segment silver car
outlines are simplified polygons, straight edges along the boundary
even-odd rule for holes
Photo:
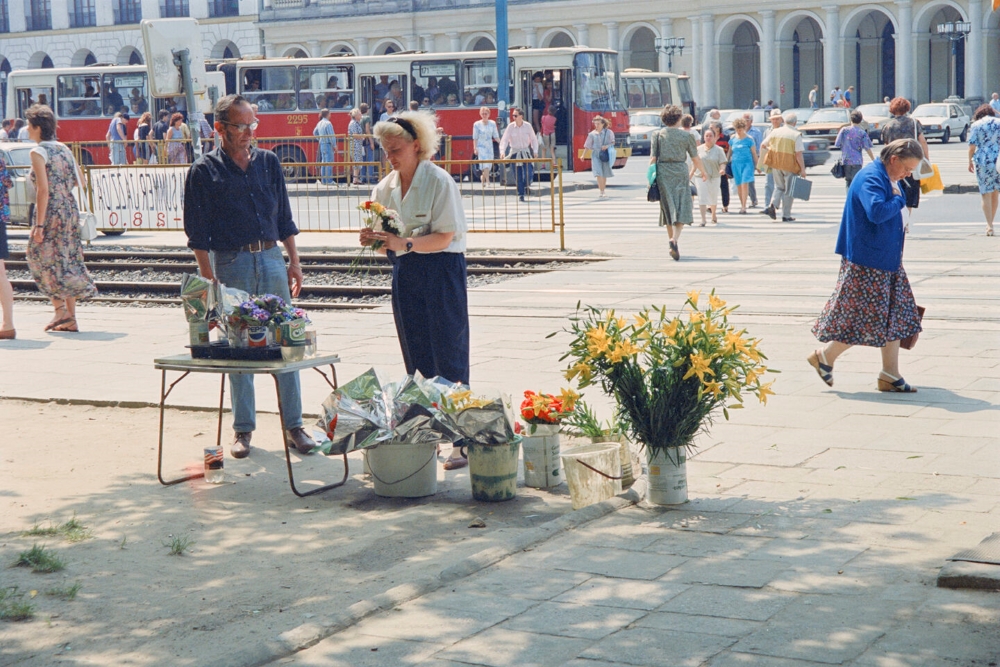
[[[658,113],[642,112],[630,113],[630,126],[629,130],[630,140],[630,144],[633,154],[649,154],[651,149],[651,140],[654,132],[663,127],[663,124]]]
[[[35,202],[29,202],[26,189],[26,182],[30,174],[30,150],[36,146],[32,143],[6,142],[0,142],[0,157],[6,166],[7,170],[13,181],[13,186],[9,192],[10,214],[10,222],[13,224],[30,226]]]
[[[942,143],[947,143],[952,136],[957,136],[962,143],[966,141],[971,120],[961,105],[954,103],[930,103],[920,105],[912,112],[911,116],[919,121],[926,139],[939,138]]]
[[[887,122],[893,118],[887,103],[877,103],[873,104],[867,104],[858,106],[856,110],[862,114],[864,120],[868,125],[868,134],[873,143],[878,143],[881,139],[881,131],[885,124]]]

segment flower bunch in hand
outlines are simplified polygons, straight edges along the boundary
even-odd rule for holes
[[[399,236],[402,230],[398,213],[394,210],[386,207],[377,202],[371,201],[365,201],[356,208],[363,212],[362,220],[365,226],[370,230],[388,232]],[[383,247],[383,241],[376,241],[369,247],[376,252]]]

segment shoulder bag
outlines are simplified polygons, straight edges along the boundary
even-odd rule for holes
[[[912,173],[912,178],[916,180],[932,179],[935,174],[933,165],[925,155],[920,161]],[[918,121],[911,118],[914,130],[914,140],[919,143],[919,138],[917,126]]]
[[[846,177],[845,170],[842,160],[838,159],[832,168],[831,173],[834,178],[841,179]]]
[[[80,171],[75,159],[72,159],[72,166],[77,182],[80,200],[79,213],[79,220],[81,240],[89,243],[98,236],[96,215],[89,210],[88,203],[80,176]]]

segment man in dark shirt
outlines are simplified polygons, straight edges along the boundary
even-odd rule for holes
[[[252,147],[253,132],[257,124],[249,102],[240,95],[228,95],[218,101],[215,112],[215,127],[222,146],[204,155],[192,164],[185,183],[184,226],[202,276],[245,291],[252,295],[275,294],[289,302],[300,293],[303,276],[295,243],[298,230],[293,220],[281,165],[273,152]],[[255,426],[255,401],[252,375],[230,375],[235,434],[231,452],[235,458],[244,458],[249,454],[251,436]],[[278,386],[288,439],[300,453],[309,453],[316,445],[303,428],[299,376],[297,372],[278,375]],[[289,264],[286,268],[279,241],[288,253]]]
[[[169,127],[169,113],[166,109],[159,111],[159,120],[153,124],[152,131],[153,137],[157,143],[165,141],[166,133]],[[151,165],[157,163],[158,156],[161,152],[162,142],[155,148],[150,160]]]

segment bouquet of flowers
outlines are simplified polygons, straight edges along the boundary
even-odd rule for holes
[[[377,202],[368,200],[356,207],[363,213],[362,221],[366,228],[377,231],[383,231],[399,235],[402,231],[402,225],[398,214],[395,210],[387,208]],[[382,249],[385,244],[381,241],[376,241],[369,246],[362,248],[360,253],[350,265],[352,274],[364,261],[370,262],[378,251]]]
[[[729,323],[728,316],[734,309],[712,291],[704,308],[699,308],[700,292],[688,292],[686,317],[668,315],[665,307],[644,309],[630,320],[589,306],[572,318],[569,331],[573,336],[569,351],[562,359],[571,359],[565,377],[576,380],[580,388],[597,384],[616,400],[619,420],[633,440],[655,452],[662,450],[674,461],[680,447],[689,448],[696,435],[710,424],[713,411],[721,407],[724,417],[729,419],[729,410],[742,407],[744,392],[754,395],[765,405],[773,382],[761,382],[765,372],[775,372],[764,365],[766,358],[759,350],[759,341]]]
[[[482,397],[474,395],[466,385],[450,383],[438,377],[433,380],[424,382],[422,386],[432,399],[432,408],[440,424],[453,434],[453,441],[457,445],[475,444],[486,445],[497,445],[510,443],[516,436],[515,422],[509,400],[502,396]]]
[[[551,394],[538,393],[528,390],[524,392],[524,399],[520,406],[521,417],[528,426],[529,434],[533,434],[538,425],[559,425],[565,417],[573,413],[579,394],[570,389],[563,389],[559,396]]]

